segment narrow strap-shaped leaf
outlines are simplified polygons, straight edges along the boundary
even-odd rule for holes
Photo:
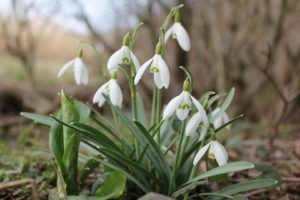
[[[254,164],[244,161],[240,161],[238,162],[228,163],[228,164],[214,168],[192,179],[181,186],[178,188],[186,187],[196,181],[199,181],[204,179],[207,178],[218,175],[233,172],[240,171],[242,170],[254,168]]]
[[[277,180],[271,179],[259,179],[255,180],[247,181],[243,182],[228,186],[216,192],[217,193],[223,195],[233,195],[242,192],[252,190],[269,187],[276,185],[278,182]],[[217,200],[222,199],[219,197],[213,197],[215,198],[210,198],[210,200]]]
[[[125,173],[128,179],[129,179],[133,182],[142,190],[146,193],[150,192],[151,190],[151,188],[147,187],[137,179],[129,173],[125,171]],[[123,169],[119,167],[105,161],[100,159],[95,158],[95,160],[96,160],[102,164],[112,169],[117,170],[121,170]]]
[[[50,127],[52,124],[54,120],[49,116],[45,115],[38,114],[34,113],[26,112],[21,112],[20,115],[27,118],[32,120],[36,122],[37,123],[39,123]]]
[[[86,135],[87,137],[91,137],[95,139],[96,139],[97,142],[101,144],[105,147],[111,148],[118,151],[118,152],[122,152],[119,148],[111,139],[101,132],[94,128],[88,125],[80,123],[72,123],[73,126],[78,129],[81,130],[81,133]]]
[[[66,126],[77,131],[82,134],[92,139],[93,139],[93,141],[98,143],[98,144],[112,148],[120,152],[122,152],[109,138],[100,132],[95,129],[96,130],[98,134],[95,136],[96,135],[92,132],[87,131],[83,129],[79,128],[74,125],[73,125],[66,123],[59,119],[53,116],[54,119],[65,126]],[[77,125],[81,123],[76,123]],[[86,126],[88,125],[83,125]]]
[[[242,118],[243,116],[243,114],[240,115],[232,119],[221,126],[215,130],[216,134],[218,132],[227,126]]]
[[[214,121],[221,115],[222,115],[224,111],[228,108],[232,101],[234,96],[235,90],[236,89],[232,88],[226,98],[222,105],[221,105],[219,110],[214,116],[213,115],[211,120],[212,122]]]

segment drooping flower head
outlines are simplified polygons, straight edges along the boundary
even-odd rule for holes
[[[211,140],[211,141],[199,150],[194,159],[193,162],[194,165],[197,165],[198,163],[207,151],[208,149],[208,157],[211,159],[216,160],[219,166],[225,165],[227,163],[228,159],[228,155],[226,150],[222,144],[215,140]]]
[[[152,73],[154,78],[154,80],[156,87],[160,89],[164,87],[165,88],[167,89],[169,85],[170,79],[170,74],[169,69],[166,63],[163,59],[161,55],[162,51],[162,45],[160,41],[156,46],[156,51],[154,56],[150,59],[145,62],[137,72],[134,82],[135,86],[139,82],[142,76],[148,67],[150,67],[150,73]]]
[[[189,36],[187,32],[180,22],[180,14],[178,11],[175,16],[173,27],[172,25],[167,31],[165,35],[165,37],[164,42],[166,43],[170,37],[171,35],[173,39],[176,39],[179,45],[183,50],[188,51],[190,50],[190,40]]]
[[[127,33],[124,37],[122,47],[114,53],[112,54],[108,61],[107,66],[109,71],[111,72],[116,71],[119,67],[121,65],[130,65],[132,62],[134,66],[136,71],[140,68],[140,64],[137,58],[134,54],[129,48],[129,33]]]
[[[183,86],[183,91],[177,96],[172,99],[167,105],[165,109],[163,114],[163,118],[164,120],[170,117],[176,112],[177,117],[181,120],[185,120],[189,113],[191,109],[193,104],[201,115],[206,115],[206,114],[202,106],[197,99],[193,97],[190,93],[191,88],[189,80],[185,80]]]
[[[82,58],[83,51],[81,50],[80,50],[77,57],[74,59],[66,63],[60,70],[58,74],[58,77],[61,77],[70,67],[74,67],[74,76],[76,84],[78,85],[82,84],[87,85],[89,80],[87,68],[85,64],[83,62],[81,58]]]
[[[113,105],[116,106],[121,107],[123,99],[122,91],[121,90],[116,80],[117,76],[116,77],[116,72],[113,72],[110,80],[101,86],[96,92],[93,99],[93,103],[98,103],[99,108],[100,107],[104,105],[105,101],[105,99],[103,95],[104,94],[109,97],[110,100]]]
[[[229,122],[229,118],[226,112],[224,111],[223,113],[216,118],[213,122],[214,128],[217,129],[223,125],[224,124],[228,122]],[[214,118],[214,117],[220,110],[220,109],[218,106],[212,113],[212,118]],[[230,125],[229,125],[225,127],[228,129],[230,129]]]

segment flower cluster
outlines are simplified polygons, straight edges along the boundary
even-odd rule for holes
[[[105,102],[105,95],[109,98],[112,104],[121,108],[123,99],[122,91],[117,82],[117,74],[121,67],[132,66],[134,67],[133,75],[132,79],[133,87],[139,83],[147,68],[153,76],[155,87],[159,89],[165,88],[166,90],[169,86],[170,80],[170,74],[169,67],[163,58],[163,49],[169,38],[176,39],[180,47],[185,51],[189,51],[191,47],[189,35],[180,22],[179,12],[177,12],[174,19],[174,23],[165,33],[164,37],[160,39],[156,46],[155,54],[143,64],[141,66],[138,59],[130,48],[130,33],[126,34],[123,40],[123,44],[121,48],[111,55],[107,63],[107,68],[111,75],[111,79],[98,88],[93,98],[93,103],[98,104],[99,107],[103,106]],[[162,119],[167,120],[176,114],[177,118],[185,123],[186,122],[184,133],[186,137],[193,137],[198,134],[199,142],[206,138],[210,125],[209,119],[203,105],[194,97],[191,94],[192,89],[191,80],[187,79],[183,84],[183,91],[177,96],[170,100],[170,101],[166,106],[163,113]],[[219,142],[217,142],[215,137],[210,137],[210,141],[199,150],[194,159],[193,164],[196,166],[209,148],[208,158],[215,159],[219,165],[223,165],[227,163],[228,157],[226,150]],[[64,65],[57,76],[61,77],[70,66],[74,66],[74,72],[75,80],[78,85],[82,84],[87,85],[88,83],[88,74],[87,69],[82,60],[82,49],[78,56],[78,57]],[[214,128],[217,129],[224,123],[228,122],[229,118],[225,112],[213,122]],[[220,110],[218,108],[212,112],[212,117]]]

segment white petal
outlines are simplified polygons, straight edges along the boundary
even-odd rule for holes
[[[85,85],[87,85],[89,80],[88,71],[86,65],[83,63],[81,78],[81,82]]]
[[[207,132],[208,126],[209,128],[209,123],[207,115],[203,107],[197,99],[196,99],[192,96],[190,96],[194,104],[198,111],[201,115],[202,120],[203,122],[203,126],[201,131],[199,140],[201,141],[205,136]]]
[[[96,92],[93,98],[93,103],[97,103],[102,104],[98,106],[101,107],[105,101],[105,100],[102,94],[105,93],[106,93],[108,84],[110,83],[108,82],[107,82],[101,86]]]
[[[187,32],[183,26],[182,27],[181,23],[177,23],[175,24],[174,25],[174,32],[176,33],[176,37],[178,42],[180,46],[183,50],[188,51],[190,50],[190,39]]]
[[[154,81],[157,88],[161,89],[163,86],[163,84],[160,76],[159,73],[155,73],[153,74],[154,78]]]
[[[119,65],[122,61],[122,58],[124,53],[124,49],[122,48],[120,49],[111,55],[111,56],[108,61],[107,66],[109,71],[115,70],[118,69]]]
[[[215,115],[219,112],[220,108],[218,106],[216,109],[215,107],[215,111],[214,109],[211,114],[213,118],[214,116]]]
[[[66,70],[70,68],[72,66],[73,66],[74,63],[76,59],[74,59],[70,61],[65,64],[60,70],[58,74],[58,77],[60,77],[64,74]]]
[[[85,65],[80,58],[76,58],[74,65],[75,80],[78,85],[80,85],[82,83],[86,85],[88,82],[88,73]]]
[[[140,67],[140,64],[136,56],[129,50],[130,56],[131,59],[134,65],[136,71],[138,71]]]
[[[167,65],[161,56],[159,56],[158,61],[158,65],[160,78],[162,82],[164,87],[167,89],[169,85],[170,79],[170,74],[169,69]]]
[[[193,115],[187,123],[185,130],[186,137],[187,136],[193,136],[195,133],[197,129],[198,128],[202,118],[201,119],[201,115],[198,111],[197,113]]]
[[[230,119],[226,112],[224,112],[222,116],[223,118],[223,122],[224,124],[230,121]],[[231,124],[229,125],[227,125],[226,128],[227,129],[229,130],[231,128]]]
[[[180,109],[180,108],[176,110],[176,114],[178,118],[182,121],[185,120],[185,119],[188,115],[190,110],[188,109]]]
[[[120,106],[120,100],[122,97],[122,92],[118,84],[115,79],[111,79],[109,84],[110,92],[110,99],[113,105],[116,106]]]
[[[191,108],[191,102],[190,98],[191,96],[189,92],[185,91],[182,92],[183,96],[183,99],[181,103],[184,104],[186,104],[190,106]]]
[[[167,105],[164,111],[163,116],[163,120],[167,119],[168,118],[172,115],[173,115],[176,110],[179,106],[182,100],[182,94],[181,94],[177,96],[172,99]]]
[[[216,141],[212,141],[212,143],[214,143],[212,151],[214,152],[216,159],[217,162],[219,166],[221,166],[227,163],[228,157],[227,151],[226,150],[223,145]]]
[[[207,144],[199,150],[195,157],[193,161],[193,165],[195,165],[200,161],[203,156],[207,151],[210,145],[210,143]]]
[[[134,82],[135,85],[138,84],[138,83],[140,80],[142,76],[146,69],[150,66],[152,61],[153,61],[153,58],[152,58],[148,60],[141,66],[141,68],[137,71]]]
[[[222,117],[223,116],[220,116],[216,119],[215,120],[213,123],[215,129],[218,129],[222,124],[222,120],[223,122]]]
[[[164,39],[164,40],[165,45],[172,34],[174,29],[174,25],[172,26],[166,31]]]

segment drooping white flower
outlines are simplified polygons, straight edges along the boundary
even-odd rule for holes
[[[78,85],[82,84],[87,85],[89,80],[88,73],[86,66],[83,62],[81,58],[82,57],[78,57],[74,59],[65,64],[60,70],[58,74],[58,77],[61,77],[70,67],[74,67],[74,75],[76,84]]]
[[[216,118],[213,123],[215,129],[217,129],[229,121],[229,118],[226,112],[224,111],[221,115]],[[214,117],[220,110],[220,109],[218,106],[212,113],[212,118],[214,118]],[[230,125],[229,125],[225,127],[228,129],[230,129]]]
[[[196,165],[201,159],[207,151],[209,148],[208,157],[211,159],[215,159],[217,162],[219,166],[225,165],[227,163],[228,159],[228,155],[226,150],[222,144],[215,140],[213,140],[211,141],[199,150],[195,157],[193,161],[193,164]]]
[[[203,118],[207,119],[206,113],[205,112],[202,106],[197,99],[194,98],[189,92],[184,89],[180,94],[172,99],[167,105],[165,109],[163,114],[163,118],[164,120],[170,117],[176,112],[177,117],[181,120],[183,121],[188,115],[192,107],[192,103],[194,104],[201,116],[201,120]]]
[[[189,51],[190,49],[190,40],[189,36],[187,32],[180,22],[175,22],[168,30],[165,35],[165,37],[164,42],[166,43],[170,37],[171,35],[173,39],[176,39],[180,47],[185,51]]]
[[[137,58],[131,51],[128,46],[124,45],[121,48],[111,55],[111,56],[108,61],[107,66],[109,71],[111,72],[117,70],[119,67],[119,65],[124,64],[128,65],[132,62],[134,66],[136,71],[140,68],[140,64]]]
[[[206,134],[209,127],[209,121],[206,113],[202,106],[201,105],[197,107],[198,111],[198,112],[193,115],[187,123],[185,130],[185,134],[188,136],[194,136],[197,131],[201,123],[202,121],[203,123],[203,124],[200,135],[199,140],[200,141],[204,138]]]
[[[116,79],[113,78],[107,82],[100,87],[96,92],[93,98],[93,103],[98,103],[98,106],[101,107],[105,103],[105,99],[103,95],[103,94],[107,95],[110,99],[111,103],[115,106],[121,107],[123,99],[122,91],[121,90],[116,80]]]
[[[163,87],[167,89],[169,85],[170,79],[170,74],[169,69],[166,63],[160,54],[155,54],[152,58],[146,61],[137,72],[135,77],[134,84],[137,85],[145,71],[149,66],[150,68],[150,73],[153,73],[155,85],[160,89]]]

